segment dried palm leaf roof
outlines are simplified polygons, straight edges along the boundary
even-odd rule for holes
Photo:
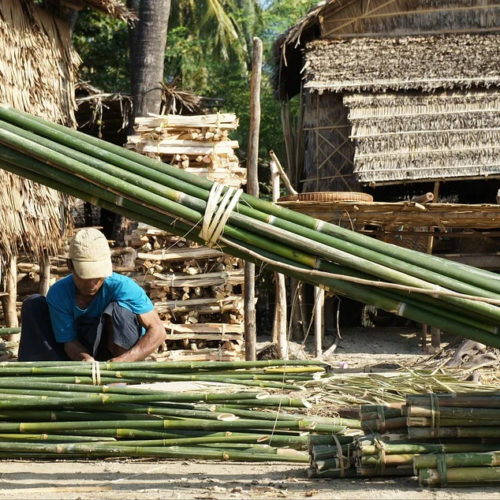
[[[375,38],[355,38],[339,40],[317,40],[307,45],[305,87],[312,90],[341,92],[345,91],[419,89],[428,91],[439,88],[467,88],[473,86],[487,87],[500,85],[500,35],[493,34],[485,35],[462,34],[457,35],[423,36]]]
[[[95,9],[103,12],[109,15],[114,17],[119,18],[125,21],[135,20],[137,17],[135,13],[126,7],[123,3],[118,0],[84,0],[86,4]]]
[[[58,20],[45,11],[34,6],[32,2],[0,0],[0,72],[2,79],[0,90],[0,102],[6,102],[16,108],[68,125],[73,125],[74,97],[74,75],[80,59],[72,48],[68,27],[62,20]],[[48,188],[0,170],[0,184],[3,188],[0,193],[0,219],[2,223],[0,234],[0,252],[2,256],[17,252],[19,248],[39,256],[45,251],[56,252],[64,232],[70,225],[66,218],[68,202],[67,198]]]
[[[58,15],[64,17],[64,13],[73,10],[80,10],[85,7],[89,7],[102,12],[108,15],[122,20],[126,22],[136,20],[137,18],[136,13],[132,10],[128,9],[124,3],[119,0],[45,0],[44,5],[49,11]]]
[[[349,112],[348,118],[352,126],[351,137],[355,141],[354,172],[360,182],[374,185],[448,179],[468,179],[500,176],[500,90],[471,90],[428,94],[405,93],[359,94],[345,95],[343,101]]]
[[[360,0],[327,0],[317,4],[294,25],[278,37],[273,47],[275,61],[274,84],[276,94],[279,99],[286,100],[300,92],[302,82],[300,74],[304,66],[303,50],[307,43],[315,39],[356,38],[367,36],[376,37],[401,36],[447,33],[495,33],[499,31],[500,13],[500,5],[494,0],[374,0],[367,2]]]

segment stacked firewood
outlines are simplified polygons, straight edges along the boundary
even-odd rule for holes
[[[243,271],[241,260],[226,255],[218,250],[196,245],[183,238],[140,224],[128,238],[128,245],[137,251],[134,271],[127,273],[137,281],[146,291],[164,323],[167,333],[166,350],[157,357],[172,359],[205,360],[229,360],[238,358],[242,355],[243,337],[243,301],[242,297]]]
[[[229,360],[243,357],[243,301],[242,297],[243,271],[242,262],[217,250],[203,247],[145,225],[141,225],[130,235],[128,245],[137,249],[136,269],[132,275],[146,290],[164,321],[168,336],[164,356],[170,359],[203,360]],[[235,114],[211,114],[192,116],[170,115],[154,115],[136,118],[134,134],[128,137],[127,148],[228,186],[239,188],[246,183],[246,168],[241,168],[234,151],[238,146],[237,142],[230,139],[229,134],[239,126]]]
[[[126,147],[193,173],[224,184],[229,186],[238,187],[246,183],[246,169],[241,167],[234,151],[238,146],[238,142],[229,139],[229,132],[237,128],[238,120],[234,114],[212,114],[208,115],[189,116],[169,115],[142,117],[136,118],[135,134],[128,137]]]

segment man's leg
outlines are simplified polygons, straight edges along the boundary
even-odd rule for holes
[[[21,310],[21,335],[18,356],[19,361],[61,361],[69,359],[64,350],[63,345],[56,342],[53,332],[46,297],[36,294],[29,297],[23,302]]]
[[[107,359],[110,357],[115,357],[127,351],[135,345],[141,336],[142,332],[142,327],[139,322],[136,314],[114,302],[106,308],[103,314],[104,323],[103,338],[99,351],[98,359]]]

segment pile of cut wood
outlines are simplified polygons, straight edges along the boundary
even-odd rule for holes
[[[233,151],[238,147],[238,142],[228,138],[229,131],[237,128],[238,120],[234,114],[212,114],[192,116],[166,115],[136,118],[135,135],[129,136],[126,147],[193,173],[224,184],[229,186],[238,187],[246,183],[246,168],[241,168],[237,157]]]
[[[243,276],[242,261],[224,254],[218,250],[192,244],[185,239],[145,225],[141,223],[129,237],[128,244],[137,250],[134,272],[129,273],[146,291],[163,321],[167,332],[166,351],[158,357],[169,359],[198,360],[228,360],[240,358],[243,354],[243,305],[242,292]]]

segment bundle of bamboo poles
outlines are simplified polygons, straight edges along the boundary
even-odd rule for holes
[[[244,362],[117,363],[47,362],[3,363],[0,368],[0,457],[48,458],[111,457],[201,458],[227,460],[308,462],[307,447],[309,434],[314,434],[315,442],[327,444],[349,427],[359,427],[359,421],[350,419],[309,417],[302,412],[310,405],[302,398],[277,394],[251,392],[240,387],[234,392],[189,391],[178,392],[147,388],[136,385],[139,380],[149,381],[170,380],[169,373],[187,374],[192,373],[213,375],[212,380],[219,382],[224,378],[239,384],[255,377],[256,370],[260,370],[266,387],[274,388],[275,375],[282,379],[309,376],[312,370],[324,368],[316,363]],[[273,368],[273,374],[264,370]]]
[[[500,393],[495,392],[457,393],[408,395],[405,403],[393,403],[385,405],[361,405],[359,411],[362,434],[336,437],[333,444],[309,442],[310,466],[308,472],[310,477],[342,478],[347,477],[408,476],[418,475],[421,486],[439,487],[478,484],[500,484],[500,421],[497,417],[500,410]]]
[[[500,347],[498,328],[500,317],[500,281],[496,274],[388,244],[247,195],[241,195],[208,180],[78,132],[5,107],[0,107],[0,159],[2,168],[127,216],[180,235],[188,236],[192,241],[217,245],[226,253],[255,262],[264,262],[273,270],[315,285],[329,288],[334,292],[422,323],[496,347]]]
[[[461,441],[471,439],[485,444],[481,446],[464,447],[446,447],[431,455],[415,455],[413,462],[414,469],[422,486],[438,487],[453,486],[465,486],[471,484],[500,484],[500,393],[477,392],[472,394],[443,394],[407,397],[408,436],[411,440],[436,439],[457,439]]]

